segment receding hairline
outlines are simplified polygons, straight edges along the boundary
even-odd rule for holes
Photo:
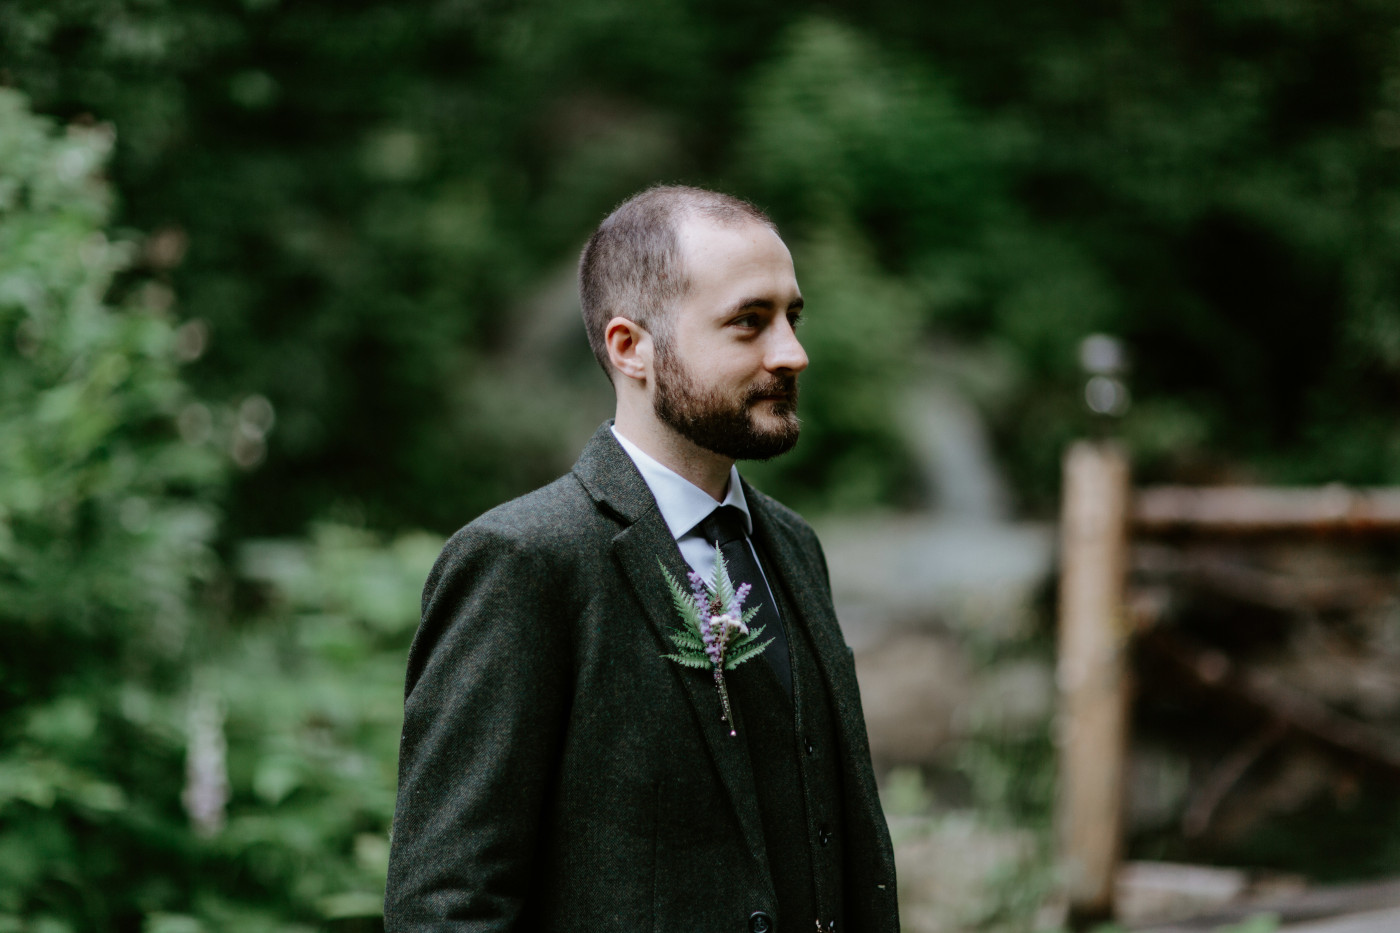
[[[628,222],[635,212],[649,209],[655,204],[668,216],[672,230],[678,230],[681,223],[698,216],[726,226],[741,226],[747,223],[758,223],[778,234],[777,226],[763,210],[750,202],[725,193],[684,185],[656,185],[639,192],[616,206],[595,229],[595,235],[606,230],[615,224]]]
[[[674,228],[676,247],[676,256],[679,268],[679,298],[683,297],[693,285],[693,264],[696,241],[703,237],[702,231],[730,232],[741,235],[746,231],[753,228],[765,229],[791,261],[791,251],[774,225],[747,216],[716,218],[695,214],[687,214],[678,218]],[[749,299],[747,304],[760,304],[763,300]],[[800,295],[794,303],[799,307],[803,304]],[[675,311],[673,306],[668,312]]]
[[[701,225],[724,230],[741,230],[755,226],[766,230],[786,246],[775,224],[764,216],[754,216],[744,213],[729,211],[709,211],[686,206],[679,209],[674,219],[673,230],[679,247],[683,244],[687,236],[687,231]]]

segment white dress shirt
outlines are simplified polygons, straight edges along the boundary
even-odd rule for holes
[[[617,431],[614,425],[611,432],[633,461],[657,502],[660,512],[688,565],[712,585],[716,564],[716,543],[705,539],[697,527],[716,508],[722,505],[734,506],[742,512],[745,534],[752,535],[752,521],[736,467],[731,467],[726,497],[719,503],[700,488],[651,457]],[[755,563],[762,567],[755,555]]]

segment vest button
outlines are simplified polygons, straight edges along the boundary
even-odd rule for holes
[[[750,933],[772,933],[774,926],[771,915],[765,911],[759,911],[752,913],[749,919],[749,927]]]
[[[806,754],[810,757],[815,755],[815,747],[813,743],[808,739],[805,743],[805,750]]]
[[[828,845],[832,838],[832,833],[826,825],[824,825],[819,829],[818,836],[819,844],[824,847]]]

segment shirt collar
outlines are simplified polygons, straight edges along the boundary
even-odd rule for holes
[[[746,534],[752,534],[752,522],[736,466],[731,466],[727,492],[723,502],[716,502],[709,494],[647,454],[617,431],[616,426],[611,427],[613,435],[633,461],[657,502],[661,515],[673,537],[678,540],[686,536],[717,507],[725,505],[737,507],[742,512]]]

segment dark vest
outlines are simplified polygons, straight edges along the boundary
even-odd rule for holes
[[[735,704],[739,734],[747,742],[768,862],[777,897],[776,933],[844,932],[842,858],[844,835],[841,819],[842,788],[835,715],[807,633],[778,581],[770,574],[789,642],[795,692],[790,700],[773,670],[759,657],[726,675]],[[765,559],[765,569],[774,566]]]

